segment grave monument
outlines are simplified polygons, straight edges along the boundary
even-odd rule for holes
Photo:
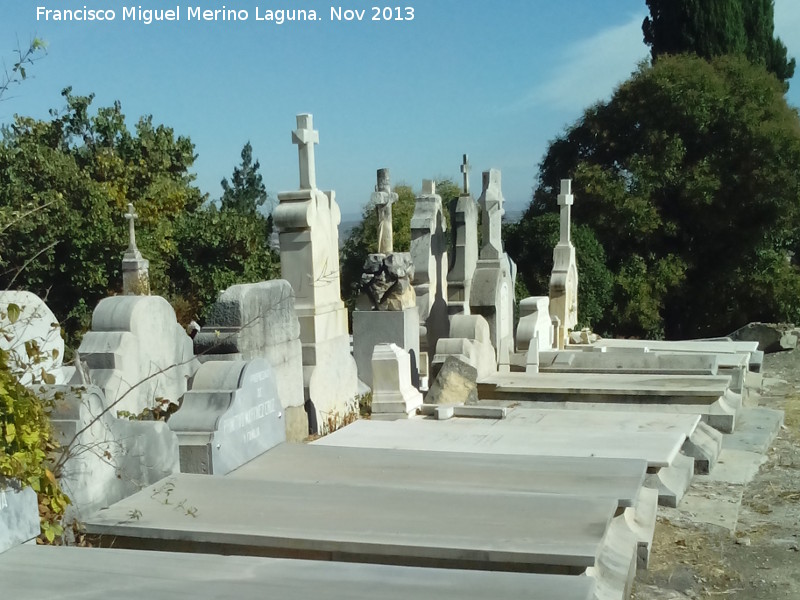
[[[322,191],[317,188],[316,180],[314,147],[319,141],[319,134],[313,127],[313,116],[301,113],[297,118],[297,129],[292,132],[293,143],[298,146],[300,181],[299,190],[279,193],[279,204],[274,213],[274,222],[279,234],[282,278],[289,282],[294,293],[296,310],[299,321],[303,356],[303,376],[306,410],[309,420],[309,430],[314,433],[325,432],[354,411],[357,388],[356,365],[351,355],[346,309],[340,295],[338,232],[341,214],[333,191]]]
[[[549,284],[550,314],[559,319],[560,323],[559,329],[556,333],[557,347],[561,349],[568,343],[569,332],[577,326],[578,276],[575,249],[571,241],[571,208],[574,202],[574,197],[571,191],[571,179],[561,180],[561,191],[558,197],[558,203],[560,207],[560,239],[553,252],[554,264]]]

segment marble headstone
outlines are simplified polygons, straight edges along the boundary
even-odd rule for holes
[[[180,445],[181,472],[221,475],[226,474],[286,440],[281,403],[278,397],[274,372],[265,358],[256,358],[250,361],[217,361],[204,363],[195,375],[192,388],[185,394],[182,406],[169,421],[170,428],[177,433]]]

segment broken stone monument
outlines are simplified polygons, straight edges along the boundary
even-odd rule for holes
[[[422,394],[411,384],[411,366],[409,353],[395,344],[382,344],[375,345],[372,360],[373,387],[372,406],[372,420],[393,420],[410,417],[422,403]]]
[[[125,216],[129,223],[129,245],[124,255],[122,263],[123,283],[123,295],[150,295],[149,274],[149,261],[144,259],[136,244],[135,235],[135,219],[139,218],[134,209],[133,203],[128,203],[128,211]]]
[[[279,193],[279,204],[273,214],[275,225],[279,232],[282,277],[290,283],[295,295],[295,306],[300,325],[303,359],[303,382],[310,431],[316,433],[334,428],[355,410],[358,383],[356,365],[351,355],[346,309],[340,295],[338,232],[341,215],[333,190],[324,192],[317,188],[315,168],[314,147],[319,141],[319,134],[313,127],[313,116],[301,113],[297,118],[297,128],[292,134],[293,143],[298,146],[300,178],[299,190]]]
[[[416,306],[416,296],[411,283],[415,273],[414,263],[410,253],[393,253],[393,242],[391,205],[397,200],[397,194],[391,192],[389,169],[378,169],[376,191],[372,194],[371,201],[378,213],[378,253],[369,255],[365,264],[362,279],[362,292],[353,315],[353,355],[357,364],[359,378],[368,386],[372,387],[372,357],[375,346],[381,343],[393,343],[406,350],[411,354],[412,381],[418,381],[418,360],[420,348],[419,333],[419,317]]]
[[[559,241],[554,249],[553,256],[554,264],[549,284],[550,314],[559,318],[560,322],[560,328],[556,333],[557,348],[562,349],[568,342],[569,332],[577,326],[578,296],[578,274],[575,249],[571,241],[571,207],[574,202],[574,197],[571,191],[571,179],[561,180],[561,191],[558,197],[558,203],[560,207],[560,234]]]
[[[169,427],[177,433],[180,446],[180,472],[220,475],[225,475],[286,440],[286,435],[281,404],[278,394],[275,375],[265,358],[255,358],[249,361],[214,361],[204,363],[194,376],[191,389],[185,393],[181,408],[169,420]]]
[[[463,162],[461,169],[464,176],[463,194],[457,199],[452,221],[453,235],[453,255],[451,259],[452,265],[447,277],[448,285],[448,305],[450,314],[469,314],[469,302],[473,276],[476,268],[479,254],[478,233],[478,208],[469,191],[469,180],[468,176],[470,169],[467,155],[464,155]]]
[[[278,396],[283,410],[287,439],[291,441],[302,441],[308,434],[308,416],[305,410],[305,400],[303,386],[303,360],[299,321],[295,312],[295,298],[291,285],[283,279],[258,283],[234,285],[221,293],[209,313],[204,326],[194,338],[194,350],[200,362],[225,360],[236,361],[263,358],[270,364],[274,373]]]
[[[426,404],[478,404],[477,383],[477,369],[465,361],[453,355],[449,355],[436,375],[425,398]]]
[[[423,361],[427,362],[427,355],[434,352],[439,339],[447,336],[449,326],[447,300],[447,269],[448,263],[445,232],[446,226],[441,198],[436,192],[436,185],[434,181],[424,179],[422,194],[416,198],[415,210],[411,222],[411,253],[415,269],[413,284],[415,289],[420,325],[420,352],[426,355]]]
[[[514,297],[516,266],[503,249],[501,233],[504,200],[501,188],[501,172],[495,169],[483,173],[483,191],[479,201],[482,213],[482,246],[478,263],[473,276],[470,298],[470,310],[472,314],[482,315],[488,322],[491,334],[491,342],[495,349],[498,368],[505,371],[510,368],[510,356],[514,349],[513,329],[514,313]]]

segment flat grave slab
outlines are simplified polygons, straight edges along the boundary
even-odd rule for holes
[[[633,353],[619,352],[587,352],[575,350],[560,350],[539,352],[539,369],[541,373],[604,373],[690,375],[703,375],[708,376],[717,375],[718,363],[718,356],[713,354],[677,353],[666,354],[650,352]],[[523,354],[515,354],[511,364],[524,371],[527,363],[527,356]]]
[[[87,533],[101,536],[100,545],[148,550],[180,551],[354,562],[364,562],[410,566],[550,573],[577,575],[596,565],[597,559],[604,551],[605,534],[617,509],[617,501],[610,498],[588,498],[564,495],[472,492],[465,494],[433,490],[406,490],[401,493],[395,488],[296,482],[283,482],[183,474],[170,477],[88,518],[85,523]]]
[[[455,418],[444,421],[413,419],[388,423],[360,420],[312,443],[318,445],[476,453],[552,457],[563,457],[644,459],[651,468],[667,467],[672,464],[685,440],[685,434],[678,432],[633,431],[620,435],[619,431],[587,430],[576,436],[575,430],[548,431],[544,429],[534,431],[522,426],[499,426],[503,421]]]
[[[576,403],[573,410],[559,410],[528,408],[520,406],[508,411],[506,419],[495,423],[500,428],[517,425],[550,431],[563,430],[581,430],[601,428],[605,430],[612,430],[628,432],[676,432],[684,434],[687,438],[691,437],[701,420],[700,415],[661,413],[635,413],[623,411],[602,411],[581,409],[581,403]]]
[[[551,493],[615,499],[620,507],[632,507],[644,482],[647,464],[644,460],[506,455],[383,449],[370,449],[309,444],[283,444],[229,474],[228,478],[242,478],[271,481],[312,482],[378,486],[403,490],[445,490],[457,493],[486,492]]]
[[[630,350],[647,348],[651,351],[665,351],[681,353],[741,354],[747,356],[750,369],[759,372],[763,363],[764,352],[758,350],[758,342],[742,341],[687,340],[678,341],[603,339],[587,346],[583,345],[571,346],[567,348],[578,350],[589,350],[602,348]]]
[[[73,590],[83,600],[138,600],[145,598],[164,600],[192,600],[212,598],[236,598],[240,600],[260,600],[270,597],[292,600],[323,598],[327,600],[372,600],[377,597],[386,600],[482,600],[486,598],[513,600],[524,598],[531,600],[589,600],[594,598],[595,579],[591,577],[449,570],[347,563],[315,562],[295,560],[123,550],[28,546],[16,548],[0,557],[0,579],[5,597],[41,600],[64,597],[65,590]]]
[[[663,412],[678,412],[688,414],[700,414],[707,423],[723,432],[731,432],[735,424],[736,411],[741,402],[741,396],[730,391],[731,378],[727,376],[690,376],[618,374],[556,373],[527,374],[514,372],[492,376],[479,383],[478,392],[481,400],[507,400],[523,402],[565,402],[608,403],[653,406],[656,412],[667,406],[680,408]],[[624,410],[623,406],[614,410]]]
[[[714,402],[728,390],[730,380],[728,376],[650,375],[599,373],[544,373],[538,374],[516,373],[496,374],[484,380],[479,386],[479,392],[497,394],[512,393],[518,395],[561,397],[570,396],[585,398],[589,401],[596,401],[600,398],[629,397],[645,397],[640,400],[646,402],[648,398],[656,398],[685,403]]]

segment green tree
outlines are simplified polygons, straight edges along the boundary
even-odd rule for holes
[[[745,54],[752,63],[763,65],[784,83],[793,76],[796,60],[787,58],[787,49],[780,39],[774,37],[774,0],[646,0],[651,15],[643,21],[644,42],[651,47],[651,54],[654,62],[662,55],[674,55],[684,53],[694,53],[706,59],[728,54]]]
[[[787,261],[788,252],[798,250],[800,183],[800,122],[797,111],[786,104],[781,84],[764,70],[736,57],[721,57],[708,61],[685,55],[661,57],[652,67],[644,65],[616,91],[611,101],[588,108],[581,119],[551,144],[541,164],[538,186],[523,223],[557,210],[556,197],[560,178],[573,177],[577,197],[573,212],[576,223],[590,227],[605,252],[605,264],[614,277],[613,303],[599,323],[599,328],[620,335],[683,337],[726,333],[749,321],[796,320],[800,317],[800,281],[796,266]],[[524,278],[529,264],[518,260]]]
[[[252,148],[249,140],[244,146],[241,152],[241,165],[234,168],[230,184],[227,178],[223,178],[221,185],[223,189],[223,194],[221,198],[221,206],[223,210],[230,209],[243,214],[255,214],[262,205],[267,201],[268,195],[259,171],[260,165],[258,159],[253,163]]]
[[[150,261],[151,286],[154,292],[169,295],[170,283],[165,273],[175,255],[174,226],[180,214],[198,209],[204,200],[189,171],[194,161],[194,146],[188,138],[176,136],[171,128],[153,124],[151,117],[142,117],[130,132],[119,103],[90,112],[93,96],[75,96],[69,87],[62,92],[67,104],[64,112],[51,111],[51,120],[40,120],[19,116],[2,129],[0,140],[0,206],[9,215],[27,214],[26,219],[12,219],[0,234],[0,286],[24,288],[44,297],[61,322],[69,341],[88,326],[92,310],[100,299],[121,289],[121,259],[127,244],[127,227],[123,215],[129,202],[133,202],[140,217],[137,223],[137,244]]]

